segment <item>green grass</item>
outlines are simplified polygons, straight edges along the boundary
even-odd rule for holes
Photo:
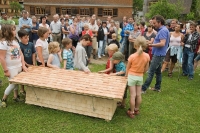
[[[92,133],[178,133],[198,133],[200,128],[200,89],[199,85],[200,81],[200,76],[198,76],[199,70],[198,70],[193,81],[188,81],[186,77],[180,77],[180,81],[178,81],[178,73],[176,72],[174,73],[172,78],[167,77],[166,71],[163,75],[162,89],[162,93],[153,92],[148,89],[147,93],[142,95],[143,101],[140,110],[141,114],[133,119],[128,118],[125,113],[126,109],[117,108],[112,120],[109,123],[101,119],[75,114],[71,113],[32,105],[28,105],[23,103],[13,103],[12,98],[13,94],[10,94],[8,101],[8,108],[0,108],[0,132],[3,133],[7,132],[12,133],[71,133],[85,133],[83,132]],[[91,65],[90,68],[94,72],[104,69],[106,65]],[[6,83],[0,90],[0,96],[2,96],[7,85]],[[126,102],[127,109],[129,106],[129,96]],[[154,77],[152,84],[152,87],[155,82],[155,78]],[[114,83],[118,81],[113,81]]]

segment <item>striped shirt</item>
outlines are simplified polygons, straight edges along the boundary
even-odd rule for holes
[[[74,69],[73,65],[74,65],[73,57],[73,53],[70,49],[68,50],[64,49],[63,52],[63,60],[67,60],[66,67],[66,69]]]

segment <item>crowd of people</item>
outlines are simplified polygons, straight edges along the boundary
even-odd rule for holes
[[[58,68],[62,68],[68,70],[73,70],[77,69],[89,74],[90,70],[87,65],[91,62],[91,54],[94,59],[100,59],[104,56],[108,56],[108,58],[105,70],[98,71],[100,73],[104,73],[116,76],[128,76],[128,85],[130,92],[130,107],[127,111],[128,116],[132,118],[139,113],[139,107],[141,103],[141,94],[146,92],[149,87],[156,73],[156,81],[155,86],[150,89],[157,92],[161,92],[162,73],[168,68],[168,76],[172,77],[173,69],[176,63],[182,64],[183,76],[187,76],[190,81],[194,78],[194,72],[200,59],[200,36],[199,34],[200,30],[196,23],[191,21],[186,24],[181,23],[174,19],[171,20],[170,24],[166,24],[164,19],[161,15],[156,15],[148,22],[135,22],[132,17],[128,18],[124,16],[121,22],[113,20],[111,16],[108,16],[106,21],[102,21],[97,18],[95,14],[91,16],[82,17],[78,14],[70,18],[69,15],[62,15],[54,14],[52,23],[49,21],[47,16],[42,16],[38,19],[33,15],[30,19],[28,11],[22,11],[22,16],[19,20],[19,26],[20,30],[17,33],[19,40],[16,36],[16,28],[12,20],[8,20],[6,13],[1,13],[2,19],[0,22],[1,26],[0,41],[0,60],[5,74],[9,79],[19,74],[22,70],[26,72],[30,66],[35,65],[43,67]],[[14,90],[14,96],[13,100],[17,102],[22,100],[19,95],[18,90],[18,85],[9,84],[0,103],[0,107],[7,107],[6,100],[11,91]],[[118,102],[118,106],[125,108],[125,101],[127,97],[127,89],[126,89],[123,100],[122,102]],[[148,71],[148,75],[143,84],[143,74]],[[26,95],[24,87],[21,90],[21,95]],[[123,62],[127,60],[127,65]],[[63,66],[60,65],[63,61]]]

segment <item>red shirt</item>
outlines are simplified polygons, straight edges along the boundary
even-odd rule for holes
[[[197,53],[200,47],[200,40],[199,38],[198,42],[195,52],[196,53]]]
[[[89,34],[92,38],[93,36],[93,34],[91,30],[86,30],[88,31],[83,30],[85,31],[82,31],[82,36],[86,34]],[[92,45],[92,41],[89,45],[90,47]]]
[[[112,58],[112,56],[108,58],[106,66],[106,69],[110,68],[110,58]],[[115,73],[116,72],[114,68],[115,68],[113,65],[113,73]],[[106,74],[110,74],[110,72],[106,72]]]

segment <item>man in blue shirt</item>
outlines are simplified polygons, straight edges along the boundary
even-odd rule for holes
[[[27,11],[23,10],[22,12],[22,16],[23,17],[19,18],[19,28],[25,30],[29,33],[29,40],[32,40],[32,31],[31,33],[32,25],[32,19],[27,17],[29,16],[27,15],[29,15]]]
[[[169,30],[163,25],[165,25],[165,21],[163,17],[159,15],[157,15],[152,18],[152,20],[155,30],[156,28],[158,32],[153,43],[148,45],[152,47],[152,52],[153,56],[148,73],[148,76],[145,82],[142,87],[143,94],[145,92],[150,85],[154,76],[154,72],[156,75],[156,82],[155,87],[154,87],[150,89],[156,91],[160,92],[161,86],[162,76],[161,71],[163,59],[165,58],[166,53],[169,42],[170,36]]]
[[[123,29],[124,34],[124,38],[122,44],[121,52],[124,53],[125,57],[125,60],[127,60],[129,56],[129,40],[128,39],[130,32],[134,30],[133,23],[133,18],[129,18],[128,20],[128,24],[126,24],[126,25]]]

